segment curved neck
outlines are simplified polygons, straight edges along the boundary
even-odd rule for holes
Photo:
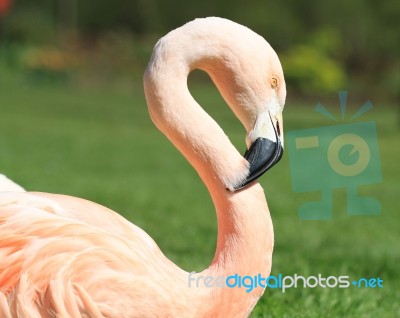
[[[249,48],[245,45],[237,43],[237,39],[218,30],[211,24],[202,24],[201,29],[182,27],[171,32],[159,41],[156,46],[144,76],[144,82],[146,97],[151,117],[156,126],[162,131],[196,169],[212,196],[218,193],[224,193],[226,188],[231,188],[242,181],[248,173],[248,163],[234,147],[218,124],[206,113],[190,94],[187,85],[187,79],[190,72],[194,69],[201,69],[208,73],[224,98],[248,131],[252,121],[246,109],[258,102],[253,91],[242,78],[243,57]]]
[[[218,225],[218,237],[216,253],[211,265],[203,274],[215,276],[238,274],[243,276],[261,274],[266,277],[270,271],[273,243],[273,228],[263,190],[258,183],[235,194],[225,188],[240,181],[248,174],[248,163],[233,146],[221,128],[201,107],[190,94],[187,85],[187,77],[191,70],[198,68],[207,72],[219,89],[224,98],[244,125],[248,124],[240,107],[245,107],[255,98],[246,86],[241,77],[241,60],[235,50],[240,50],[236,43],[224,34],[211,29],[200,32],[196,29],[186,29],[180,28],[170,33],[158,42],[145,74],[144,81],[146,97],[151,117],[156,125],[182,153],[198,172],[209,191],[217,211]],[[250,310],[265,289],[259,288],[248,294],[242,289],[223,288],[209,293],[214,297],[218,293],[218,306],[228,306],[231,301],[245,302]]]

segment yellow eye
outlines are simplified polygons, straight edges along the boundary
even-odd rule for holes
[[[278,78],[274,76],[271,78],[271,86],[272,88],[276,88],[278,85]]]

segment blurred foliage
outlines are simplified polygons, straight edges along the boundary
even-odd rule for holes
[[[281,59],[284,66],[286,80],[290,82],[305,93],[314,94],[317,92],[324,93],[333,93],[347,86],[347,77],[340,59],[337,53],[342,51],[342,45],[341,40],[336,31],[331,28],[322,28],[310,36],[309,40],[295,46],[282,55]]]
[[[55,31],[53,27],[51,12],[43,10],[39,7],[20,7],[22,8],[15,9],[10,12],[10,15],[5,17],[6,38],[10,41],[20,43],[25,43],[46,44],[52,41],[55,35]]]
[[[55,48],[51,48],[33,49],[26,51],[23,59],[23,63],[27,69],[31,69],[33,71],[40,71],[40,70],[52,72],[63,72],[73,65],[75,60],[74,56],[69,55]]]
[[[375,1],[371,0],[338,1],[296,0],[279,1],[259,0],[184,1],[180,0],[120,0],[112,2],[105,0],[20,0],[14,2],[10,12],[0,20],[0,50],[15,45],[46,51],[53,45],[55,51],[68,51],[64,55],[75,55],[80,62],[78,68],[85,76],[99,72],[94,78],[123,75],[139,73],[144,69],[152,48],[158,37],[192,19],[207,16],[222,16],[246,25],[266,38],[281,57],[290,92],[308,95],[329,94],[339,89],[350,89],[353,95],[364,97],[378,97],[385,100],[396,100],[400,98],[399,84],[400,23],[400,2],[396,0]],[[63,63],[68,68],[75,64]]]

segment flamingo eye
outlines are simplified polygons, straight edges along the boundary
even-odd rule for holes
[[[274,88],[276,88],[278,85],[278,78],[274,76],[271,78],[270,84],[271,82],[271,87]]]

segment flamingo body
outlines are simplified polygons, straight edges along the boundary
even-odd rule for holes
[[[160,316],[160,312],[173,314],[171,309],[158,307],[157,313],[151,313],[148,307],[142,304],[140,308],[132,308],[131,298],[138,300],[151,299],[156,302],[157,291],[166,298],[173,297],[170,291],[162,290],[163,285],[158,285],[157,281],[171,279],[171,286],[176,277],[176,273],[183,273],[161,253],[154,241],[143,231],[113,211],[89,201],[67,196],[42,193],[23,193],[5,192],[0,195],[0,284],[2,292],[0,294],[0,317],[54,317],[56,312],[59,317],[129,317]],[[170,298],[166,303],[174,304]]]

